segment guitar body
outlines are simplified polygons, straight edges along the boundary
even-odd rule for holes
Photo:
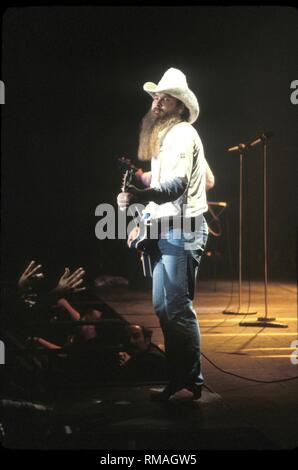
[[[150,239],[151,232],[152,226],[152,222],[148,219],[142,220],[139,226],[139,234],[129,243],[129,249],[136,250],[141,253],[141,260],[143,269],[143,273],[145,277],[152,277],[152,262],[151,264],[152,255],[156,248],[155,239]]]
[[[149,214],[146,214],[145,216],[138,225],[139,227],[139,232],[135,239],[132,240],[130,244],[130,248],[138,250],[149,253],[153,251],[156,238],[157,240],[157,232],[153,233],[156,226],[155,222],[151,221]]]

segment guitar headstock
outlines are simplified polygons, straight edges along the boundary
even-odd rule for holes
[[[129,170],[131,169],[135,171],[137,170],[136,166],[133,164],[131,159],[129,158],[124,157],[120,157],[119,159],[118,157],[118,163],[119,163],[121,168],[125,170]]]

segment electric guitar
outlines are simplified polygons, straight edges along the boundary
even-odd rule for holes
[[[136,224],[139,228],[139,234],[132,241],[129,245],[130,248],[139,250],[143,252],[150,253],[154,248],[153,240],[158,238],[156,222],[152,220],[149,213],[142,216],[137,206],[135,206],[136,211],[139,220]],[[139,168],[132,164],[131,159],[124,157],[120,157],[118,161],[120,165],[125,171],[123,181],[122,190],[127,189],[129,185],[132,181],[137,171],[139,171]],[[135,215],[133,213],[133,218]]]
[[[150,231],[152,224],[149,215],[142,218],[139,212],[139,222],[137,222],[133,219],[135,223],[139,228],[138,235],[128,244],[129,248],[134,249],[141,253],[141,260],[143,269],[143,273],[145,277],[152,277],[152,266],[150,254],[152,254],[152,241],[149,237]],[[121,191],[126,193],[137,168],[133,165],[129,164],[129,168],[125,171],[122,182]]]

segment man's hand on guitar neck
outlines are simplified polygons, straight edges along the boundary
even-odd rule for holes
[[[117,199],[117,203],[119,207],[122,211],[127,209],[130,205],[137,203],[146,203],[154,199],[158,193],[157,191],[152,188],[148,188],[142,189],[137,188],[133,185],[128,185],[125,191],[118,194]]]
[[[117,203],[119,207],[122,211],[126,210],[130,205],[139,201],[137,194],[138,190],[135,186],[131,185],[129,185],[127,189],[129,190],[129,192],[125,191],[122,192],[118,194],[117,199]]]

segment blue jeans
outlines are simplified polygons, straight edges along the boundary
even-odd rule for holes
[[[208,226],[202,214],[199,218],[195,233],[188,230],[181,230],[174,227],[168,228],[158,239],[158,248],[153,267],[153,306],[159,319],[164,338],[170,384],[175,390],[186,387],[192,388],[203,383],[200,361],[200,332],[195,310],[192,303],[194,297],[196,277],[202,254],[205,248],[208,236]]]

